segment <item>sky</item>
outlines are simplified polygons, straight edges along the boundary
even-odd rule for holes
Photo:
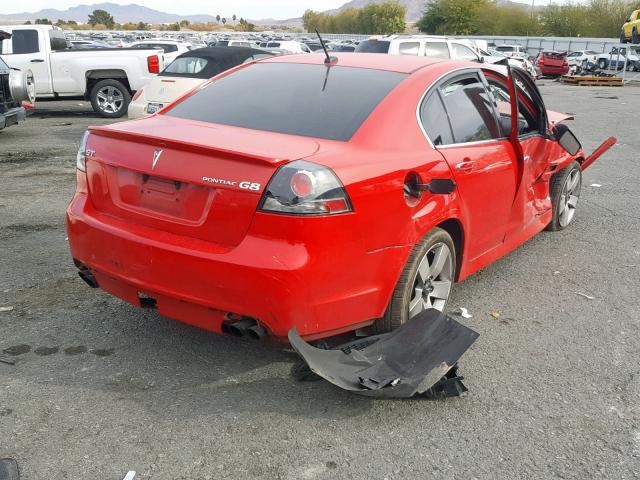
[[[164,12],[183,15],[198,14],[219,14],[223,16],[229,16],[236,14],[240,17],[257,19],[264,18],[277,18],[282,19],[300,16],[306,9],[321,10],[336,8],[344,4],[348,0],[178,0],[39,0],[21,0],[17,2],[6,0],[0,0],[0,12],[4,14],[28,12],[33,12],[48,8],[53,8],[62,10],[82,4],[91,4],[107,2],[125,5],[133,3]]]

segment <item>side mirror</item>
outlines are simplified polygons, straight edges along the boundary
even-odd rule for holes
[[[580,142],[567,126],[563,124],[556,124],[554,132],[554,136],[556,140],[566,151],[572,155],[576,155],[581,148]]]

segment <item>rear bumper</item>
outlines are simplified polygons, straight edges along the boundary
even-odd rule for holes
[[[539,69],[542,75],[546,76],[559,75],[563,75],[567,74],[569,70],[568,65],[567,67],[563,67],[541,66],[543,67],[538,66]]]
[[[118,297],[140,307],[139,294],[150,296],[156,300],[159,313],[170,318],[220,333],[225,314],[230,313],[251,317],[263,324],[272,336],[285,339],[289,330],[294,327],[307,339],[321,338],[362,327],[383,315],[399,274],[411,247],[385,250],[372,254],[363,250],[357,242],[342,241],[339,235],[330,235],[332,242],[317,238],[323,226],[300,229],[285,225],[288,217],[256,213],[250,231],[237,247],[223,247],[187,237],[180,237],[119,220],[95,211],[85,193],[77,193],[67,209],[68,234],[72,257],[92,271],[101,288]],[[307,242],[295,234],[302,231],[312,239]],[[268,231],[280,232],[285,238],[273,238]]]
[[[26,120],[26,110],[22,107],[15,107],[17,108],[10,109],[4,113],[0,113],[0,130]]]

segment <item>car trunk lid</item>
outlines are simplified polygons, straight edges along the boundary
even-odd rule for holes
[[[279,166],[293,160],[310,156],[318,150],[318,144],[312,139],[158,116],[141,121],[128,122],[107,127],[91,127],[88,148],[91,153],[86,162],[88,186],[93,207],[100,213],[170,233],[227,246],[235,246],[244,238],[268,181]]]
[[[172,102],[185,93],[203,83],[204,79],[192,78],[175,78],[162,76],[154,79],[145,87],[145,97],[147,101],[166,105]]]

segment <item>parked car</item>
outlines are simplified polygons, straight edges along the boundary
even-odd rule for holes
[[[629,48],[625,47],[612,47],[609,53],[603,53],[598,55],[595,62],[599,68],[603,70],[607,69],[612,70],[620,70],[624,69],[626,64],[626,70],[633,71],[640,71],[640,56],[637,47],[631,46]]]
[[[35,97],[35,92],[33,80],[33,76],[30,71],[25,72],[10,68],[0,57],[0,130],[16,124],[26,119],[27,111],[25,107],[32,108]],[[4,32],[0,31],[0,41],[4,38],[10,38]]]
[[[574,51],[567,54],[567,60],[569,67],[582,66],[585,62],[596,63],[599,53],[592,50],[583,50],[579,51]]]
[[[508,57],[513,56],[517,56],[527,58],[528,54],[526,48],[520,45],[515,45],[504,44],[498,45],[493,47],[494,49]]]
[[[91,101],[94,111],[101,116],[115,118],[126,114],[132,93],[144,85],[164,68],[163,52],[159,49],[69,49],[66,38],[59,28],[48,25],[15,25],[2,27],[6,31],[12,34],[11,38],[0,41],[0,52],[12,67],[32,70],[35,82],[36,98],[85,98]]]
[[[79,49],[97,49],[112,48],[112,46],[105,42],[89,40],[70,40],[69,42],[70,48]]]
[[[253,46],[250,41],[242,40],[220,40],[212,43],[211,46],[226,47],[241,47],[250,48]]]
[[[633,11],[627,21],[623,24],[620,37],[620,43],[626,43],[630,42],[634,44],[640,44],[640,9]]]
[[[294,41],[280,40],[282,41],[274,41],[264,42],[260,44],[260,47],[270,50],[275,50],[283,53],[292,54],[308,53],[312,53],[311,49],[305,44],[300,42]]]
[[[164,53],[164,59],[165,65],[169,64],[180,55],[191,50],[191,44],[189,43],[169,40],[150,40],[146,41],[133,42],[127,47],[146,50],[154,50],[161,49]]]
[[[527,58],[516,56],[506,56],[500,52],[492,48],[488,48],[487,51],[478,48],[478,52],[480,55],[482,60],[487,63],[498,64],[506,62],[511,66],[520,68],[526,71],[534,79],[538,78],[539,74],[533,64]]]
[[[271,57],[221,74],[151,117],[88,129],[77,155],[77,189],[67,211],[67,228],[72,258],[83,280],[139,307],[156,309],[161,314],[214,332],[292,340],[298,350],[303,342],[354,331],[383,333],[424,320],[445,309],[455,281],[461,281],[544,230],[562,230],[574,223],[583,172],[616,141],[612,137],[588,157],[563,121],[571,116],[548,111],[530,75],[514,67],[509,78],[506,67],[466,62],[450,62],[428,57],[337,53],[328,65],[324,54]],[[438,361],[443,376],[457,359],[446,356]],[[382,389],[405,382],[397,378],[376,386]],[[424,327],[413,340],[423,341]]]
[[[157,112],[190,90],[201,84],[205,81],[229,69],[244,63],[253,61],[272,56],[273,54],[262,50],[240,47],[208,47],[190,51],[181,55],[145,86],[137,91],[129,105],[128,114],[129,118],[140,118]]]
[[[400,55],[428,56],[438,58],[463,60],[481,62],[480,56],[468,40],[461,40],[440,36],[418,35],[391,35],[382,37],[372,37],[365,41],[360,42],[354,52],[365,53],[380,53]]]
[[[536,59],[535,64],[536,67],[539,71],[541,76],[554,77],[562,76],[567,74],[569,70],[569,66],[566,52],[541,51]]]

